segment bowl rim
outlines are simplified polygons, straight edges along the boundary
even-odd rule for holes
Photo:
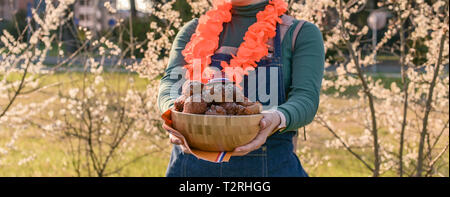
[[[214,115],[200,114],[196,114],[181,112],[174,110],[176,109],[171,109],[172,113],[176,113],[186,115],[192,116],[205,117],[248,117],[259,116],[263,116],[263,114],[262,113],[249,115]]]

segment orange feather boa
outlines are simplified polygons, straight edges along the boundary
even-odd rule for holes
[[[257,21],[249,27],[237,52],[232,58],[229,63],[222,61],[221,64],[226,77],[238,84],[242,81],[244,75],[248,75],[248,71],[254,70],[257,66],[257,62],[268,54],[268,40],[272,38],[276,35],[276,24],[282,22],[281,17],[287,10],[287,4],[282,0],[270,0],[268,4],[263,11],[258,12],[256,16]],[[231,11],[232,5],[229,1],[223,0],[215,0],[214,7],[199,18],[199,22],[195,32],[191,37],[190,41],[182,52],[185,58],[187,71],[186,78],[206,82],[212,77],[212,70],[208,69],[211,62],[211,57],[218,48],[219,36],[223,29],[223,23],[231,22]]]

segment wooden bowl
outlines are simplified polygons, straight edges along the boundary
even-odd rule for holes
[[[190,147],[205,151],[232,151],[237,147],[247,144],[254,139],[260,130],[259,123],[263,116],[262,114],[248,115],[214,115],[192,114],[180,112],[172,110],[172,114],[173,128],[180,132],[186,139]]]

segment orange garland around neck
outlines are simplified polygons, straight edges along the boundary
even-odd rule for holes
[[[263,11],[258,12],[256,16],[257,21],[249,27],[237,52],[231,59],[229,64],[224,61],[220,63],[227,78],[239,84],[243,79],[243,75],[248,75],[248,71],[254,70],[257,66],[256,62],[268,54],[268,46],[267,41],[276,35],[276,27],[277,23],[281,23],[281,16],[287,11],[287,4],[282,0],[269,0],[269,3]],[[230,22],[232,16],[231,12],[232,4],[226,0],[215,0],[213,9],[207,12],[199,18],[198,25],[195,32],[191,37],[190,41],[182,52],[187,63],[185,67],[187,71],[186,75],[188,79],[193,80],[201,81],[205,84],[212,76],[213,70],[208,68],[211,63],[211,57],[217,49],[219,44],[219,36],[223,29],[223,23]]]

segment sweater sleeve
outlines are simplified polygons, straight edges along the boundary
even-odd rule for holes
[[[184,57],[182,53],[186,45],[190,40],[192,34],[194,33],[198,23],[198,19],[193,19],[184,25],[177,34],[173,42],[169,57],[168,65],[165,71],[164,75],[160,81],[158,99],[158,105],[161,112],[165,111],[172,107],[175,99],[173,93],[171,96],[171,91],[175,84],[180,82],[180,80],[184,80],[184,75],[182,76],[177,73],[176,72],[186,64]],[[173,77],[177,75],[179,77]]]
[[[282,131],[292,131],[308,124],[313,120],[318,108],[320,92],[324,69],[324,63],[325,55],[323,39],[320,30],[313,23],[305,23],[297,36],[294,51],[292,55],[291,71],[291,84],[288,91],[288,97],[286,102],[278,107],[278,110],[285,116],[286,122],[286,128]]]

